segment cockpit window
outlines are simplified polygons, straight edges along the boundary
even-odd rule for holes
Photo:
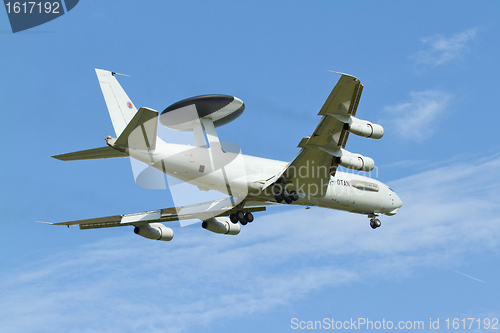
[[[389,190],[395,193],[394,190],[389,187]]]

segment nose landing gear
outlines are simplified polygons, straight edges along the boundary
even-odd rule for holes
[[[378,219],[374,217],[370,219],[370,227],[373,229],[379,228],[381,225],[381,221]]]

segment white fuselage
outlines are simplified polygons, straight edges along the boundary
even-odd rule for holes
[[[166,143],[158,138],[156,149],[150,152],[130,148],[128,152],[130,156],[182,181],[192,184],[203,190],[213,190],[250,200],[276,202],[270,188],[266,186],[266,182],[278,174],[287,166],[286,162],[245,155],[238,152],[225,150],[225,153],[218,149]],[[319,195],[310,189],[306,188],[296,189],[301,199],[291,204],[310,206],[316,206],[370,215],[378,214],[394,215],[402,204],[400,198],[386,185],[376,180],[356,174],[337,171],[330,179],[325,193]]]

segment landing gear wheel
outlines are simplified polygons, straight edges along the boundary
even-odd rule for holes
[[[281,203],[283,201],[283,197],[279,194],[275,194],[274,196],[277,203]]]
[[[242,211],[239,211],[235,213],[235,214],[237,218],[241,224],[242,225],[246,225],[248,221],[246,220],[245,215]]]
[[[299,198],[299,196],[297,192],[295,191],[291,191],[289,195],[289,196],[293,201],[297,201]]]
[[[375,229],[381,226],[381,223],[379,219],[378,219],[375,218],[370,220],[370,227],[373,229]]]
[[[283,193],[283,197],[285,198],[283,198],[286,203],[289,204],[293,202],[293,200],[289,195],[285,195],[285,193]]]
[[[230,214],[230,217],[229,215],[230,220],[233,224],[237,224],[238,222],[238,216],[237,218],[236,214]]]
[[[293,200],[291,196],[291,193],[286,189],[285,188],[281,194],[281,196],[286,203],[289,204],[293,202]]]
[[[254,217],[252,213],[250,212],[249,212],[245,214],[245,220],[249,223],[253,222],[254,221]]]
[[[237,219],[241,221],[243,218],[244,220],[244,213],[241,211],[239,211],[235,213],[237,218]]]

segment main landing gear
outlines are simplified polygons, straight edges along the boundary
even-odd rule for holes
[[[243,211],[239,211],[237,212],[232,214],[231,213],[229,217],[231,221],[233,224],[237,224],[239,222],[243,225],[245,225],[254,221],[254,218],[252,213],[251,212],[243,213]]]
[[[281,186],[275,186],[274,197],[276,201],[276,202],[280,203],[285,200],[285,203],[289,204],[299,199],[299,194],[295,191],[291,191],[289,192],[286,188],[282,190]]]
[[[381,225],[381,221],[378,219],[374,217],[370,219],[370,227],[373,229],[379,228]]]

